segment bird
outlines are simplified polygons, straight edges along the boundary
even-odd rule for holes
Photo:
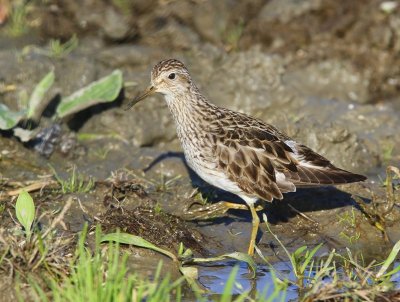
[[[187,164],[204,181],[218,188],[239,196],[246,204],[224,201],[204,206],[191,212],[194,218],[208,217],[204,213],[225,212],[230,209],[250,209],[252,220],[252,228],[247,253],[253,257],[260,220],[257,213],[262,207],[255,205],[258,200],[270,201],[283,199],[283,193],[295,192],[297,187],[321,185],[333,185],[364,181],[366,177],[336,167],[327,159],[310,148],[298,142],[268,123],[248,115],[215,105],[204,96],[194,82],[185,65],[177,59],[165,59],[156,64],[151,71],[151,86],[128,103],[126,110],[155,93],[162,94],[172,115]]]

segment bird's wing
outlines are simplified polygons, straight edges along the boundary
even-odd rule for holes
[[[218,132],[214,134],[214,149],[218,167],[226,173],[229,179],[233,181],[245,192],[269,201],[273,199],[282,199],[282,193],[295,191],[297,186],[339,184],[365,180],[364,176],[351,173],[333,166],[327,159],[313,151],[309,148],[296,142],[280,132],[275,128],[266,124],[258,125],[247,124],[246,127],[241,126],[225,127]]]
[[[273,133],[266,131],[261,131],[256,128],[246,128],[238,127],[235,129],[224,129],[224,133],[216,136],[214,140],[215,144],[215,157],[217,161],[218,168],[222,169],[227,175],[230,180],[235,182],[243,191],[249,194],[254,195],[265,200],[272,201],[273,198],[278,199],[282,199],[282,193],[294,191],[296,190],[295,186],[291,181],[287,181],[285,175],[277,171],[277,166],[282,167],[293,172],[297,171],[296,166],[290,155],[292,149],[287,145],[276,137]]]

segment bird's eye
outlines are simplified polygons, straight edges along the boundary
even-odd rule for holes
[[[168,75],[169,80],[170,79],[174,79],[175,77],[175,73],[172,73]]]

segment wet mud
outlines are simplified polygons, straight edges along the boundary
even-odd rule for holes
[[[205,221],[185,221],[185,209],[220,201],[244,202],[202,181],[186,164],[176,136],[175,126],[161,96],[152,97],[128,112],[122,106],[148,85],[150,68],[163,58],[176,57],[185,62],[199,87],[213,103],[252,115],[276,126],[291,136],[322,154],[342,168],[367,175],[369,179],[364,183],[331,187],[307,188],[285,195],[284,200],[264,204],[265,214],[272,230],[291,252],[304,245],[312,247],[324,242],[321,254],[333,248],[340,251],[350,248],[354,253],[362,253],[365,259],[383,259],[400,237],[399,182],[394,178],[394,195],[390,196],[384,185],[387,165],[400,167],[400,73],[398,68],[400,61],[400,12],[398,8],[389,14],[381,10],[379,1],[238,1],[152,1],[134,1],[127,9],[106,1],[82,1],[54,1],[31,11],[32,17],[42,20],[29,35],[13,39],[0,31],[0,100],[14,110],[22,94],[29,94],[48,69],[56,70],[56,84],[48,93],[56,103],[60,93],[65,96],[117,68],[123,70],[125,86],[116,103],[92,107],[68,120],[60,121],[60,132],[54,147],[47,156],[40,156],[34,146],[21,142],[8,131],[0,132],[0,176],[1,228],[6,229],[15,225],[9,214],[13,212],[18,189],[36,186],[31,192],[39,212],[60,211],[71,196],[75,200],[63,219],[64,228],[59,227],[60,234],[78,234],[86,222],[91,226],[100,224],[104,232],[123,231],[140,236],[175,253],[180,243],[202,256],[213,256],[235,251],[246,252],[251,228],[251,215],[246,211],[230,211],[226,215]],[[159,259],[165,260],[165,270],[179,276],[177,269],[162,256],[144,249],[132,248],[136,254],[130,263],[135,270],[150,276]],[[283,251],[266,229],[262,224],[256,243],[265,257],[276,263],[286,261]],[[74,32],[79,38],[78,48],[60,60],[43,55],[50,39],[68,40]],[[85,192],[64,193],[54,174],[65,180],[70,179],[75,170],[86,184],[93,179],[93,186]],[[205,270],[203,277],[203,285],[213,287]],[[42,120],[50,128],[56,123],[45,115]],[[12,84],[14,89],[2,89]]]

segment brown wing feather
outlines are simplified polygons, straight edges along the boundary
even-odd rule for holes
[[[340,184],[365,180],[366,177],[340,169],[332,165],[330,161],[305,146],[295,142],[272,126],[266,124],[259,120],[253,119],[235,112],[238,118],[234,127],[230,123],[230,128],[225,128],[221,131],[215,132],[216,137],[212,140],[215,144],[215,156],[218,161],[218,167],[224,170],[230,180],[234,182],[245,192],[271,202],[272,198],[282,199],[282,193],[295,191],[298,185]]]
[[[295,186],[289,182],[277,183],[275,167],[273,162],[275,161],[284,167],[289,166],[294,172],[296,170],[291,158],[288,153],[288,146],[276,139],[276,136],[269,134],[265,135],[262,131],[241,131],[238,139],[232,140],[238,136],[229,133],[234,130],[232,130],[224,135],[218,136],[215,156],[218,160],[218,166],[225,171],[229,179],[233,181],[246,193],[257,196],[262,199],[270,201],[274,198],[279,199],[283,198],[282,193],[295,191]],[[261,136],[261,139],[257,136]]]
[[[274,198],[278,199],[282,199],[282,193],[281,191],[275,182],[275,171],[271,160],[264,156],[260,153],[256,152],[250,148],[240,145],[235,148],[229,147],[229,143],[225,141],[225,144],[218,144],[216,148],[216,152],[215,156],[218,160],[218,167],[224,170],[230,180],[235,182],[243,191],[251,195],[254,195],[262,199],[270,201]]]
[[[294,153],[292,156],[296,161],[297,172],[291,171],[282,166],[278,166],[277,170],[281,172],[296,185],[325,185],[342,184],[367,180],[365,176],[357,174],[338,168],[331,164],[331,162],[325,158],[304,145],[296,144],[294,148]]]

